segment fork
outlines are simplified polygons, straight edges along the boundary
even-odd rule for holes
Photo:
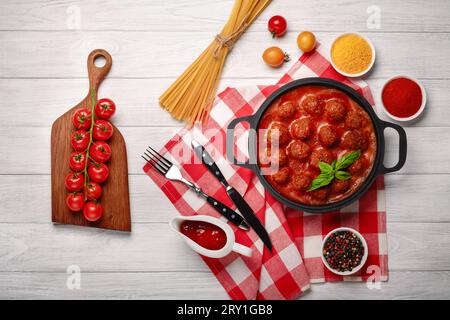
[[[168,179],[174,181],[178,181],[183,183],[202,197],[218,212],[238,227],[244,230],[249,230],[250,228],[243,217],[227,206],[219,201],[203,192],[201,188],[183,177],[179,168],[152,148],[148,147],[142,158],[146,161],[157,171]]]

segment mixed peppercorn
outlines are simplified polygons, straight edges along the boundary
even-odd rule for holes
[[[358,266],[359,266],[364,255],[364,247],[362,241],[357,235],[350,231],[337,231],[329,236],[324,245],[323,252],[324,257],[330,267],[339,272],[344,272],[351,271]]]

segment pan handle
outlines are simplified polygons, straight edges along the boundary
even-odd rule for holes
[[[255,171],[257,167],[256,156],[253,146],[257,145],[256,144],[256,130],[252,128],[253,116],[247,116],[239,118],[233,119],[230,123],[227,128],[226,137],[226,149],[227,157],[233,164]],[[249,159],[245,162],[240,162],[235,158],[234,151],[234,130],[237,124],[241,122],[247,122],[250,124],[249,135],[248,147],[249,155]]]
[[[399,125],[392,123],[380,120],[381,127],[384,135],[384,130],[389,127],[397,131],[399,138],[399,159],[397,164],[390,168],[386,168],[383,163],[381,164],[380,173],[383,174],[394,172],[400,170],[404,165],[406,161],[407,155],[407,136],[405,130]]]

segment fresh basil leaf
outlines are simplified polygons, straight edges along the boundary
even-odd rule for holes
[[[307,191],[309,192],[320,188],[329,185],[335,178],[341,180],[347,180],[351,178],[351,174],[347,172],[342,170],[348,167],[354,163],[361,155],[361,151],[359,150],[357,151],[353,151],[337,160],[335,160],[330,164],[319,162],[319,167],[321,172],[312,182],[308,190]]]
[[[319,165],[318,165],[322,173],[331,173],[333,171],[333,167],[330,165],[324,162],[319,162]]]
[[[340,180],[347,180],[351,178],[351,174],[345,171],[338,171],[335,173],[335,177]]]
[[[335,175],[322,173],[313,180],[308,190],[307,191],[309,192],[320,188],[330,184],[333,179],[334,179],[334,176]]]
[[[333,161],[331,164],[332,168],[335,169],[336,168],[336,164],[337,162],[338,161],[334,160]]]
[[[336,171],[342,169],[344,169],[348,167],[353,164],[356,160],[358,160],[361,154],[361,152],[359,149],[358,151],[354,151],[340,158],[337,162],[335,168]]]

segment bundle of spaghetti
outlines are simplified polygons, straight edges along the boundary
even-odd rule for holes
[[[212,105],[226,58],[232,47],[249,26],[269,4],[272,0],[236,0],[229,18],[221,33],[217,35],[207,48],[161,96],[159,99],[160,105],[167,110],[175,119],[186,121],[190,127],[195,122],[202,122],[206,120]]]

